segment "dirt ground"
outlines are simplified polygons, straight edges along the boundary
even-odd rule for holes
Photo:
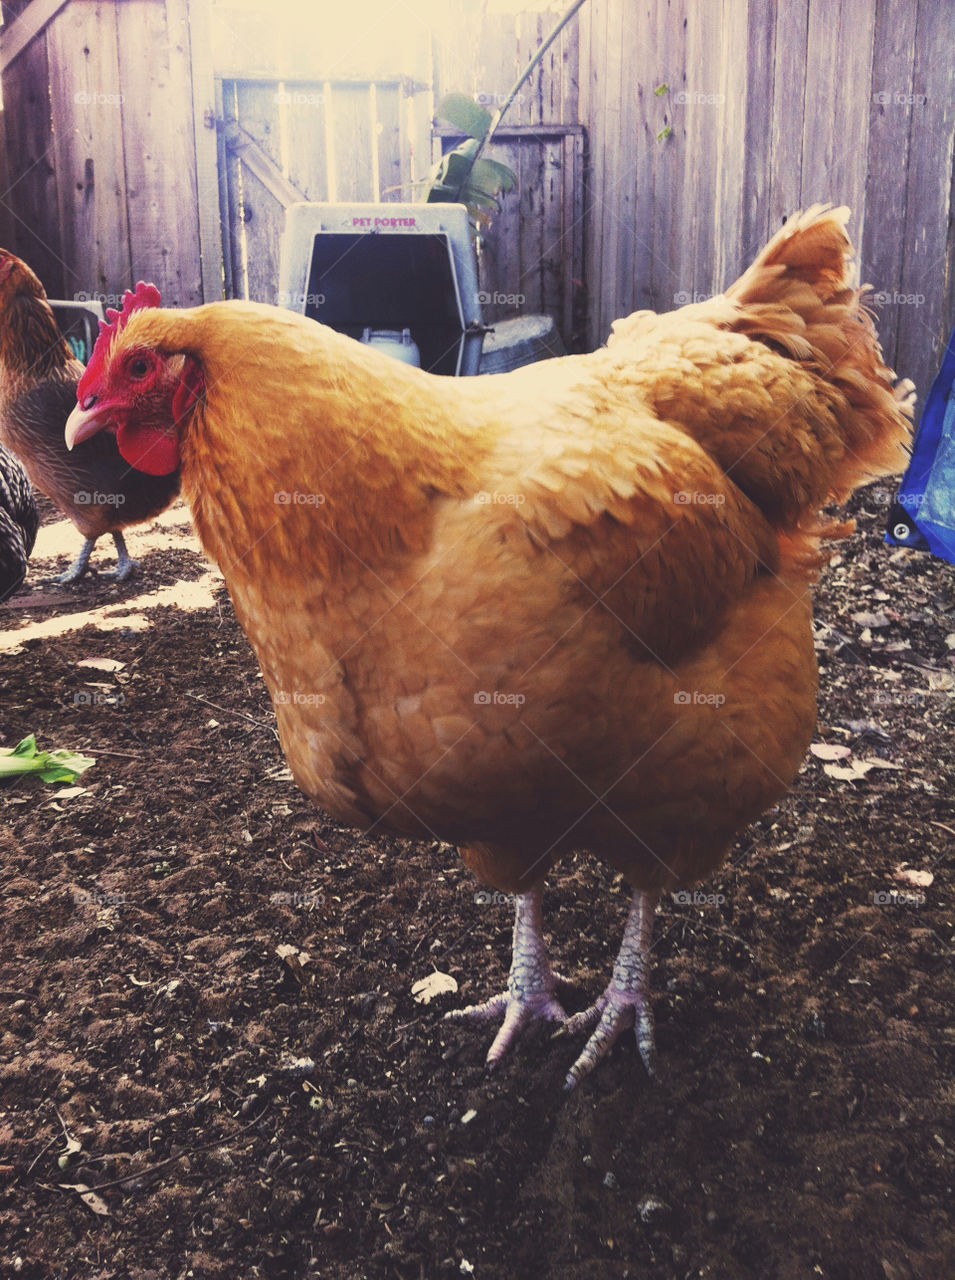
[[[293,786],[278,747],[269,699],[217,573],[202,559],[181,506],[129,542],[142,572],[122,586],[97,576],[65,589],[48,580],[77,549],[76,535],[48,511],[27,585],[0,613],[0,746],[35,732],[41,748],[71,747],[97,759],[75,787],[28,779],[3,786],[0,840],[0,1275],[35,1278],[438,1277],[684,1280],[937,1280],[955,1274],[952,1204],[953,909],[955,596],[951,566],[880,544],[890,489],[882,485],[855,500],[860,531],[842,547],[817,596],[821,752],[808,756],[793,794],[751,829],[699,901],[664,900],[657,917],[653,975],[661,1073],[652,1085],[629,1042],[570,1096],[560,1086],[580,1043],[539,1028],[492,1078],[483,1069],[486,1032],[440,1021],[443,1010],[502,989],[509,959],[511,905],[477,885],[448,846],[363,839],[317,812]],[[545,922],[556,964],[574,980],[566,1005],[582,1009],[605,985],[625,921],[627,888],[591,860],[566,865],[545,896]],[[436,970],[457,980],[460,992],[417,1003],[411,986]],[[93,563],[113,559],[105,541]]]

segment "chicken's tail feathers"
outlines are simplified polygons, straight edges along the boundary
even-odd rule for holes
[[[860,483],[905,469],[915,389],[909,380],[896,381],[895,373],[885,365],[871,313],[864,303],[868,287],[854,288],[851,273],[852,246],[846,231],[849,208],[816,205],[789,220],[723,296],[737,308],[732,328],[809,366],[840,394],[833,399],[845,448],[832,480],[831,499],[841,501]]]
[[[764,247],[741,277],[724,294],[740,304],[778,301],[788,293],[799,294],[791,288],[796,283],[807,285],[816,297],[832,293],[849,286],[849,264],[853,250],[846,228],[850,213],[849,207],[815,204],[802,213],[792,216]]]

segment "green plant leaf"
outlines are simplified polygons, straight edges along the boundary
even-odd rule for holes
[[[95,760],[67,750],[37,751],[35,735],[30,734],[13,749],[0,750],[0,779],[17,777],[26,774],[37,774],[44,782],[73,781],[94,764]]]
[[[517,182],[517,176],[509,167],[495,160],[482,157],[476,161],[472,170],[471,180],[477,186],[495,195],[501,191],[507,192],[515,189]]]
[[[484,135],[492,121],[492,115],[488,110],[466,95],[458,93],[453,93],[446,96],[438,105],[437,114],[473,139],[478,140]]]

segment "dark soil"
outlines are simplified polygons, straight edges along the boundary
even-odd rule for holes
[[[833,777],[819,756],[808,757],[793,794],[743,836],[702,903],[665,899],[657,919],[654,980],[661,1074],[651,1085],[630,1042],[570,1096],[560,1086],[580,1043],[536,1029],[494,1077],[484,1071],[487,1032],[441,1021],[443,1010],[502,989],[510,957],[509,902],[484,894],[448,846],[361,838],[314,809],[289,781],[261,677],[222,588],[215,608],[151,608],[148,626],[29,640],[0,660],[0,744],[36,733],[41,748],[69,747],[97,758],[73,796],[31,778],[3,787],[0,847],[3,941],[0,965],[0,1275],[31,1277],[327,1277],[644,1278],[934,1280],[955,1274],[952,1204],[953,908],[953,568],[880,543],[889,490],[881,486],[855,501],[860,527],[817,593],[822,694],[817,742],[851,747],[853,761],[881,761],[854,779]],[[575,981],[567,1005],[582,1009],[605,985],[626,917],[627,887],[590,859],[564,866],[544,904],[555,963]],[[140,575],[123,586],[92,578],[68,590],[48,585],[53,562],[34,561],[25,591],[0,613],[0,631],[124,600],[206,571],[185,530],[181,548],[146,554]],[[419,1005],[410,988],[435,969],[455,977],[461,991]],[[119,660],[115,673],[76,666],[89,657]],[[920,888],[898,876],[903,865],[934,877]]]

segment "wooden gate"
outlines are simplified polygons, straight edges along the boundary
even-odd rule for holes
[[[480,233],[478,261],[483,317],[489,324],[519,314],[547,314],[553,318],[569,350],[579,350],[586,322],[586,294],[582,283],[583,265],[585,131],[579,124],[554,124],[503,126],[495,133],[490,155],[516,172],[518,183],[516,191],[504,197],[500,214]],[[435,130],[438,143],[446,150],[461,140],[462,135],[445,127]]]
[[[275,304],[277,300],[280,245],[286,206],[297,201],[394,201],[415,199],[415,181],[426,174],[430,161],[430,97],[425,86],[408,78],[339,81],[243,75],[219,80],[220,186],[227,294]]]

